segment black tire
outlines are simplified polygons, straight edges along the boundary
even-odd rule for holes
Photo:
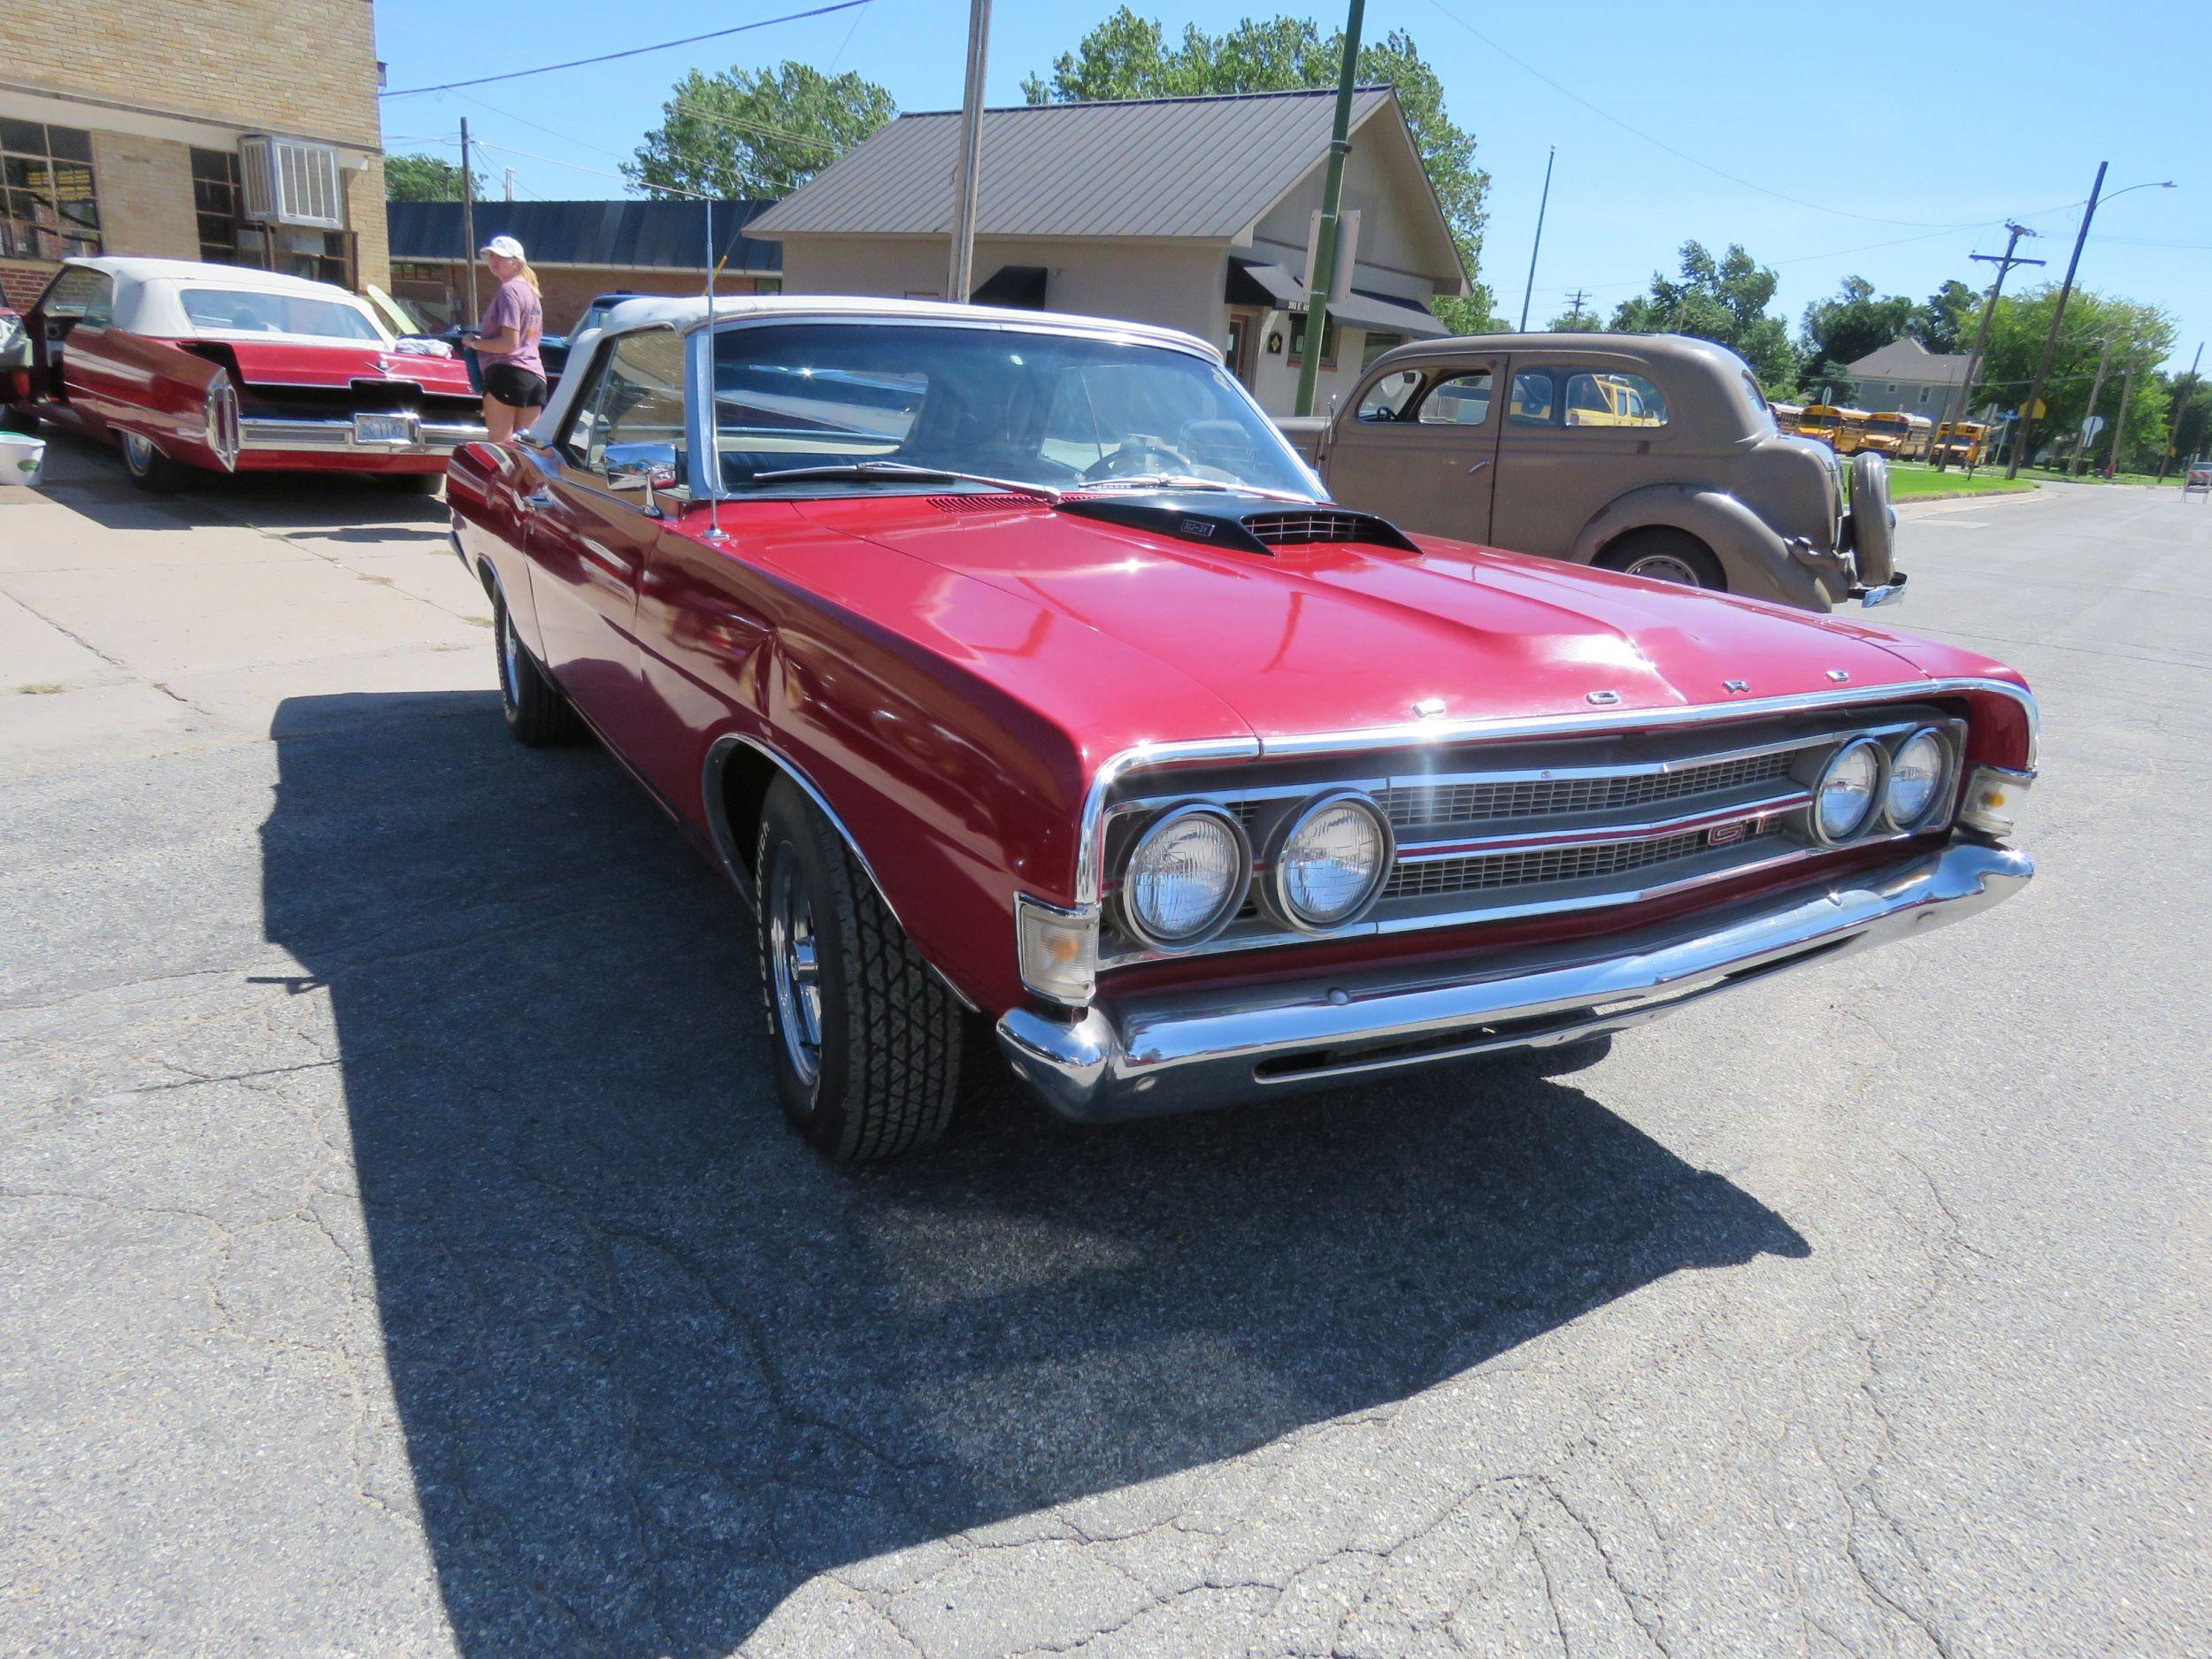
[[[442,472],[434,473],[411,473],[396,475],[391,479],[392,487],[400,493],[431,497],[438,496],[445,482],[445,473]]]
[[[0,404],[0,431],[35,436],[40,429],[40,420],[35,412],[11,405]]]
[[[756,864],[761,974],[779,1094],[789,1121],[816,1150],[836,1164],[854,1164],[898,1156],[936,1142],[951,1122],[958,1098],[964,1032],[963,1010],[927,966],[833,826],[792,783],[780,780],[764,802]]]
[[[1702,541],[1686,531],[1669,526],[1655,526],[1630,532],[1606,547],[1594,563],[1603,568],[1718,591],[1727,591],[1726,578],[1719,561]]]
[[[163,454],[150,441],[131,432],[119,434],[125,467],[134,486],[153,494],[174,494],[191,480],[193,469]]]
[[[576,742],[586,730],[571,704],[533,657],[516,633],[503,595],[493,593],[495,649],[503,711],[509,730],[518,741],[530,747],[548,747]]]

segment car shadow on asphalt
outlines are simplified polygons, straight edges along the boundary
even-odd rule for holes
[[[265,928],[330,995],[380,1326],[412,1486],[462,1654],[727,1654],[809,1578],[902,1548],[1233,1457],[1307,1425],[1399,1401],[1675,1271],[1809,1252],[1790,1225],[1721,1176],[1694,1168],[1570,1083],[1509,1063],[1256,1110],[1089,1131],[1056,1123],[985,1064],[980,1097],[941,1150],[856,1174],[825,1167],[784,1128],[775,1102],[746,916],[733,895],[600,751],[523,751],[506,738],[492,694],[292,699],[280,718],[280,786],[263,833]]]

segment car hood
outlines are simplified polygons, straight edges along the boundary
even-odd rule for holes
[[[1022,597],[1129,648],[1212,694],[1262,738],[1403,725],[1434,699],[1452,720],[1555,715],[1595,706],[1630,710],[1918,682],[1927,676],[1879,633],[1841,620],[1437,539],[1419,538],[1416,550],[1330,542],[1240,552],[1001,497],[947,496],[831,499],[794,503],[812,521]],[[1069,696],[1093,700],[1099,687],[1069,687]],[[1128,656],[1101,654],[1125,673]]]
[[[223,337],[201,342],[206,348],[219,348],[234,360],[246,384],[275,384],[323,388],[346,388],[355,380],[413,382],[432,392],[472,395],[465,365],[458,358],[417,356],[363,342],[264,342]]]

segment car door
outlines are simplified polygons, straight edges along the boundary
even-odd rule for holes
[[[640,582],[664,521],[646,484],[649,476],[666,483],[680,476],[685,423],[681,338],[667,329],[625,335],[598,354],[569,422],[550,449],[538,451],[539,482],[524,496],[526,534],[541,649],[555,680],[594,726],[627,757],[649,741],[650,718],[641,687],[636,618]]]
[[[1493,498],[1500,424],[1494,395],[1498,362],[1455,358],[1450,363],[1396,370],[1365,382],[1349,412],[1334,423],[1325,471],[1331,495],[1339,502],[1384,516],[1405,530],[1481,542],[1492,540]]]
[[[1663,388],[1640,359],[1617,359],[1600,355],[1536,357],[1516,354],[1509,365],[1510,383],[1499,442],[1492,538],[1500,548],[1552,557],[1566,556],[1595,514],[1632,489],[1670,480],[1677,469],[1671,456],[1679,438]]]
[[[111,378],[96,365],[97,346],[111,323],[114,289],[113,277],[94,267],[69,265],[58,273],[33,307],[28,322],[37,357],[36,391],[44,414],[96,432],[113,390]]]

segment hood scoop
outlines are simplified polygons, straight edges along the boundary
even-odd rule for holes
[[[1400,530],[1380,517],[1326,503],[1240,510],[1217,495],[1195,493],[1127,498],[1099,495],[1065,498],[1060,505],[1060,511],[1194,542],[1269,556],[1277,549],[1320,543],[1364,544],[1417,554],[1419,550]]]

